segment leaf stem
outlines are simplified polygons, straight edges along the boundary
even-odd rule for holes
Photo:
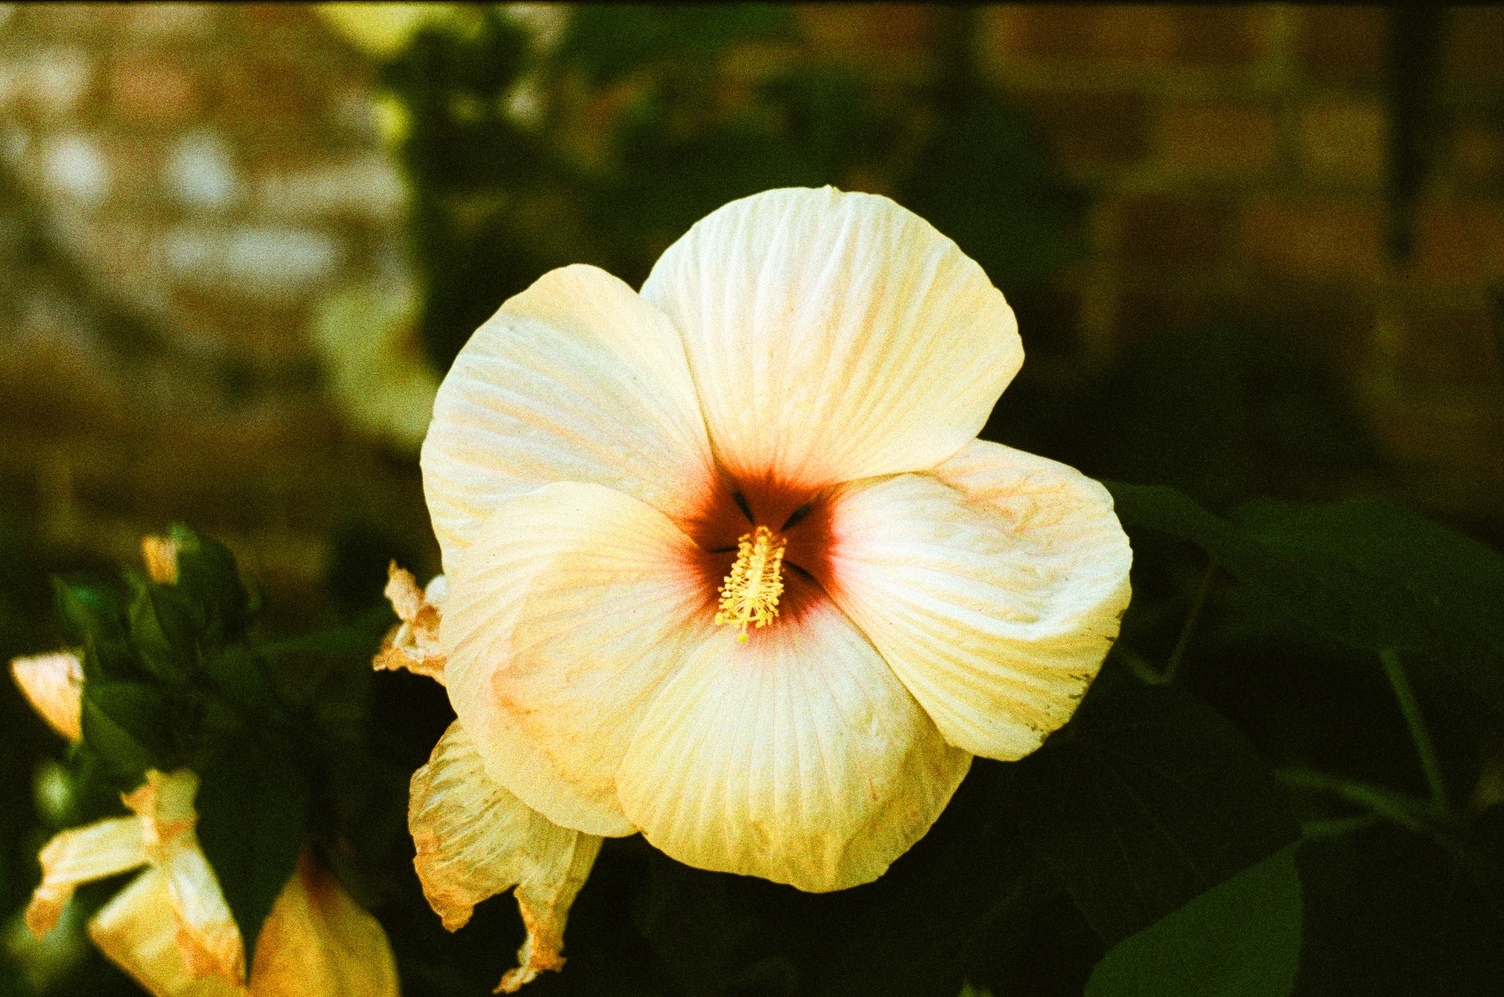
[[[1434,805],[1440,814],[1449,815],[1451,811],[1439,759],[1418,702],[1397,654],[1393,649],[1384,649],[1379,655],[1416,748]]]
[[[1372,812],[1410,830],[1420,833],[1430,833],[1435,830],[1426,819],[1432,808],[1429,803],[1382,787],[1307,768],[1278,769],[1274,775],[1283,784],[1295,788],[1329,793]]]
[[[1218,567],[1215,560],[1209,560],[1176,644],[1160,678],[1165,685],[1174,682],[1181,667],[1192,633],[1206,602],[1216,576]]]

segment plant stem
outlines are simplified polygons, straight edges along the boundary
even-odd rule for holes
[[[1396,652],[1390,648],[1380,652],[1380,658],[1418,753],[1433,802],[1439,813],[1447,816],[1451,812],[1439,759],[1425,723],[1420,707]]]
[[[1213,560],[1209,560],[1193,600],[1190,610],[1178,639],[1161,677],[1163,683],[1168,684],[1173,683],[1180,669],[1192,632],[1206,602],[1217,572],[1217,563]]]
[[[1382,787],[1314,770],[1302,768],[1276,770],[1275,777],[1285,785],[1300,789],[1330,793],[1415,832],[1429,833],[1434,830],[1425,818],[1432,808],[1428,803]]]

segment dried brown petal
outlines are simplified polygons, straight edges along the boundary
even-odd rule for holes
[[[475,904],[513,886],[528,934],[519,954],[520,966],[505,975],[497,992],[512,992],[544,970],[558,970],[562,965],[563,935],[570,906],[584,883],[600,849],[602,838],[555,825],[487,777],[481,758],[458,722],[452,724],[437,744],[428,764],[413,774],[408,822],[418,851],[414,863],[427,898],[449,931],[468,923]]]
[[[445,577],[440,575],[431,580],[426,590],[419,589],[412,573],[391,562],[389,566],[389,579],[385,592],[401,622],[386,635],[381,649],[372,661],[376,670],[395,670],[404,669],[432,678],[443,685],[445,660],[439,641],[442,602],[447,592]]]

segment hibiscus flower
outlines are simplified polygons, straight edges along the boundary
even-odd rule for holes
[[[1102,662],[1128,601],[1131,553],[1106,489],[1068,466],[974,438],[1024,358],[1012,311],[978,265],[926,222],[884,197],[825,189],[774,190],[728,204],[701,221],[662,255],[639,293],[594,266],[557,269],[506,303],[465,345],[440,389],[422,455],[425,491],[445,570],[441,626],[422,654],[424,670],[446,683],[474,782],[581,840],[638,833],[670,856],[699,868],[754,875],[815,892],[871,882],[931,827],[977,755],[1011,761],[1029,753],[1068,719]],[[406,580],[411,632],[420,593]]]

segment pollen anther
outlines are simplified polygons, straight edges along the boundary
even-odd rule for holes
[[[778,616],[778,602],[783,590],[781,566],[787,542],[765,526],[758,526],[754,532],[739,537],[737,558],[720,589],[719,609],[714,618],[715,624],[729,624],[738,626],[738,641],[746,642],[748,626],[764,627]]]

